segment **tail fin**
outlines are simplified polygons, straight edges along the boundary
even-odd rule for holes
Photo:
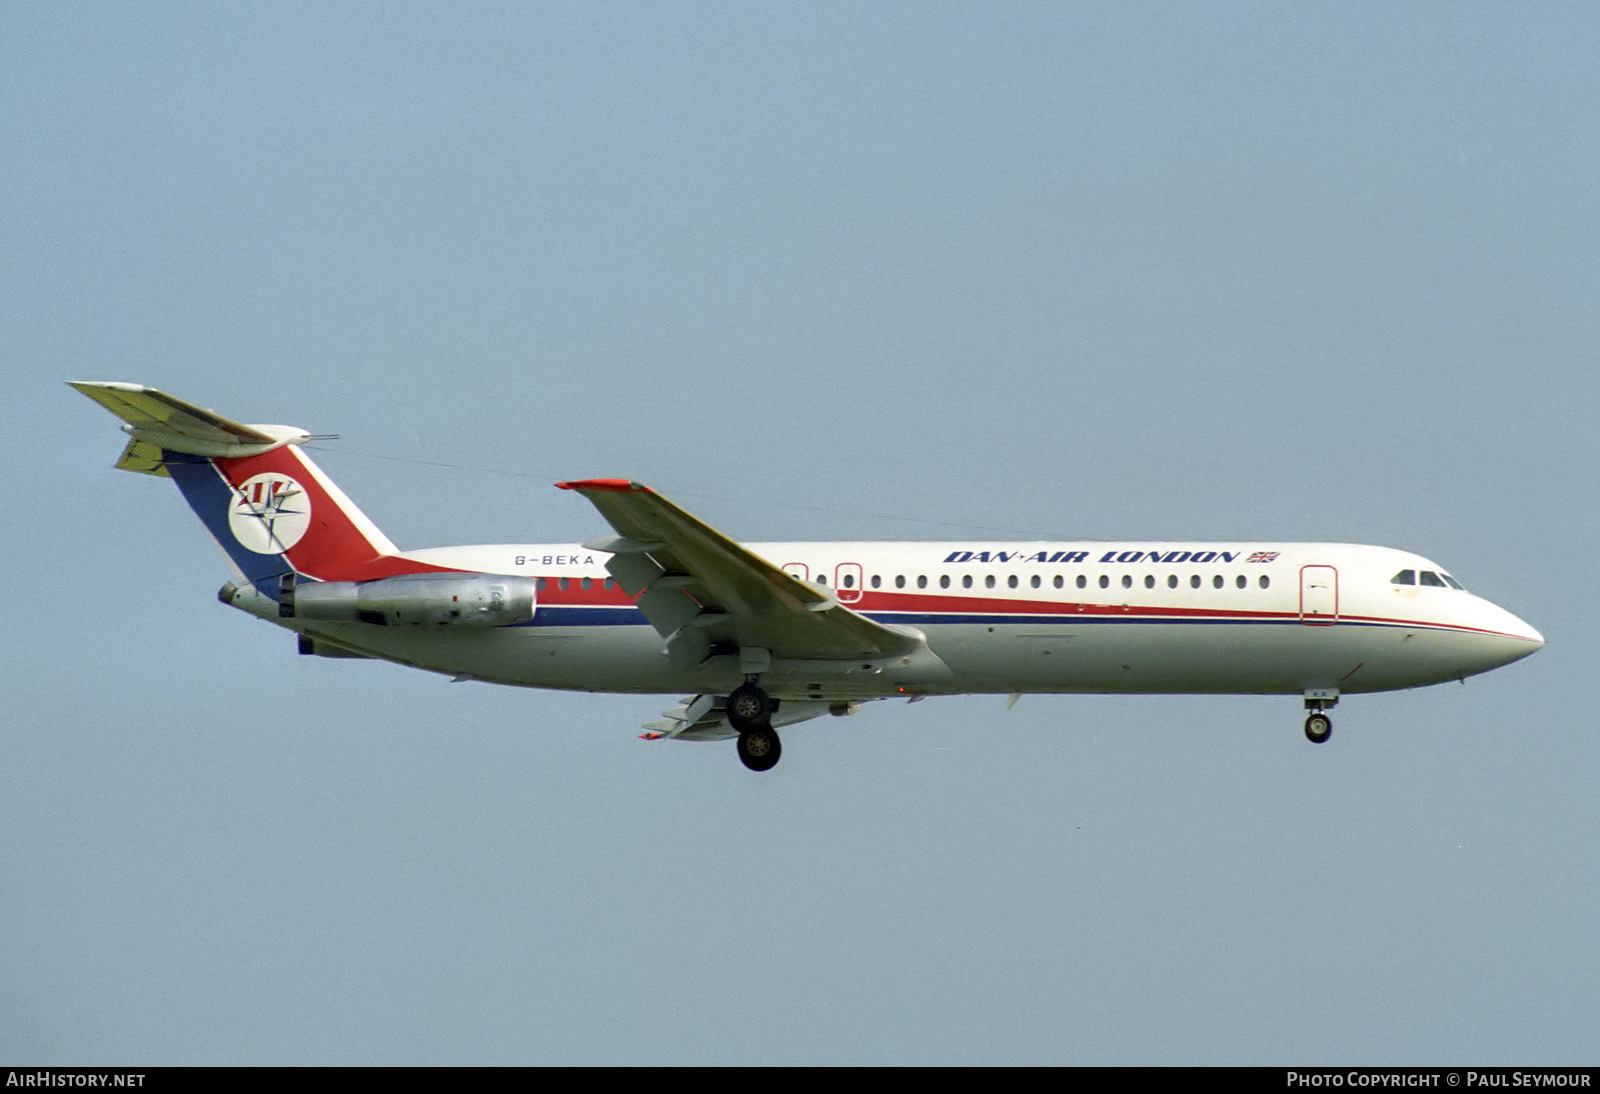
[[[123,419],[131,439],[116,467],[172,478],[241,577],[275,598],[281,575],[297,573],[321,580],[364,580],[429,568],[397,558],[397,548],[297,446],[312,438],[306,431],[284,426],[242,424],[145,386],[107,382],[69,382],[73,387]]]

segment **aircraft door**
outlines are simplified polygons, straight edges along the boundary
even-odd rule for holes
[[[841,604],[852,604],[858,602],[862,596],[863,570],[860,564],[846,562],[836,565],[835,582],[835,595]]]
[[[1338,621],[1338,592],[1336,568],[1326,565],[1307,565],[1300,569],[1300,623],[1308,625],[1332,625]]]

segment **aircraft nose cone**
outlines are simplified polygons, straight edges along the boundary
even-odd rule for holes
[[[1495,605],[1487,604],[1491,617],[1486,622],[1486,630],[1493,635],[1497,664],[1507,664],[1530,655],[1542,647],[1545,640],[1539,632],[1519,617]]]
[[[1544,644],[1544,637],[1527,622],[1508,611],[1495,605],[1490,605],[1498,619],[1495,629],[1508,636],[1529,644],[1535,650]]]

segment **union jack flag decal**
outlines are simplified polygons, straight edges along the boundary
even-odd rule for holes
[[[1249,563],[1268,563],[1273,561],[1279,557],[1279,552],[1273,551],[1259,551],[1251,554],[1246,561]]]

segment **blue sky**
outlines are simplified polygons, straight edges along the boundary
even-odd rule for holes
[[[0,1060],[34,1063],[1595,1063],[1600,747],[1589,713],[1600,238],[1599,15],[1580,4],[591,5],[14,5],[0,12],[0,348],[14,375],[6,568],[18,585],[0,631],[11,665],[0,883]],[[792,729],[772,775],[748,774],[723,745],[644,744],[634,734],[666,701],[495,689],[377,665],[296,658],[291,637],[215,603],[226,568],[169,484],[114,472],[116,423],[62,380],[140,381],[237,417],[341,434],[315,457],[400,545],[580,541],[605,531],[594,511],[551,482],[602,475],[645,480],[739,539],[1035,537],[1346,540],[1418,550],[1545,633],[1538,657],[1461,685],[1346,700],[1326,748],[1305,743],[1294,697],[978,698],[886,705]]]

